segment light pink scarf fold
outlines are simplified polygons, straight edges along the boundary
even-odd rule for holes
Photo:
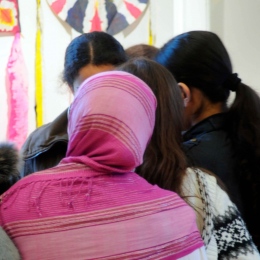
[[[81,86],[78,91],[74,101],[70,108],[68,133],[69,135],[69,143],[67,153],[67,158],[62,162],[72,162],[83,163],[100,172],[126,172],[131,171],[142,163],[144,151],[152,134],[155,118],[156,99],[149,87],[140,79],[126,72],[118,72],[117,71],[100,73],[86,80]]]

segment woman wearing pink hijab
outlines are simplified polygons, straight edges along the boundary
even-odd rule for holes
[[[142,163],[144,152],[152,134],[155,121],[156,100],[151,90],[143,81],[131,74],[125,72],[112,71],[97,74],[84,81],[78,91],[70,108],[68,129],[69,143],[66,156],[59,165],[53,168],[35,173],[24,178],[11,187],[2,197],[0,208],[0,220],[1,224],[18,248],[23,259],[150,259],[206,259],[204,246],[196,225],[195,212],[176,194],[152,185],[134,173],[134,169]]]

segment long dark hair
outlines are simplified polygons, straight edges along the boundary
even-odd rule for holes
[[[116,66],[126,61],[127,58],[124,50],[121,44],[112,36],[107,33],[103,32],[93,31],[95,32],[85,33],[73,39],[66,49],[65,56],[63,76],[63,81],[70,86],[72,86],[75,79],[78,75],[80,69],[86,65],[90,64],[98,66],[111,64]]]
[[[237,170],[236,174],[239,180],[245,214],[244,216],[251,234],[254,235],[254,230],[260,230],[259,217],[257,210],[260,206],[260,99],[257,93],[247,85],[241,82],[237,74],[232,72],[232,67],[230,58],[227,51],[219,37],[215,33],[204,31],[193,31],[181,34],[168,41],[159,51],[155,60],[170,70],[178,82],[183,82],[191,88],[197,88],[202,91],[207,98],[213,103],[222,102],[223,106],[227,108],[226,113],[226,121],[225,125],[227,133],[232,141],[238,164]],[[233,103],[228,109],[226,104],[231,91],[235,91],[236,95]],[[256,236],[260,243],[260,234],[256,234],[255,239],[256,243]]]
[[[166,68],[151,60],[144,58],[139,58],[135,59],[131,59],[115,69],[128,72],[142,79],[151,88],[158,100],[156,114],[155,128],[150,142],[145,152],[143,164],[136,169],[136,172],[152,184],[156,184],[162,188],[174,191],[181,195],[181,185],[186,168],[186,158],[181,148],[181,133],[183,126],[183,103],[180,89],[171,73]]]

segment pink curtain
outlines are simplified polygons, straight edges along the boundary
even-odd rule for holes
[[[25,141],[28,131],[28,75],[22,52],[21,43],[21,38],[20,33],[17,33],[14,38],[14,39],[9,58],[6,71],[6,84],[8,100],[8,119],[7,136],[7,140],[13,141],[19,149]]]

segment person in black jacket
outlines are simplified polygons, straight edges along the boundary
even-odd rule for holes
[[[111,70],[116,66],[126,61],[126,54],[121,44],[112,36],[104,32],[96,32],[85,33],[73,39],[66,49],[63,76],[63,81],[69,86],[72,93],[75,93],[82,82],[89,77],[99,72]],[[24,161],[24,167],[22,172],[22,176],[25,176],[31,173],[56,166],[65,155],[66,153],[68,140],[67,129],[68,119],[67,117],[69,109],[66,109],[53,121],[38,128],[33,132],[29,136],[23,145],[22,150]]]
[[[255,243],[260,247],[260,217],[259,213],[260,201],[260,99],[256,92],[239,78],[237,73],[233,73],[231,62],[227,51],[219,37],[214,33],[206,31],[191,31],[179,35],[168,41],[159,51],[155,60],[169,69],[179,83],[185,102],[185,113],[186,131],[183,136],[183,146],[190,164],[208,169],[218,175],[226,185],[242,213]],[[231,91],[235,92],[235,97],[231,106],[226,105]]]

